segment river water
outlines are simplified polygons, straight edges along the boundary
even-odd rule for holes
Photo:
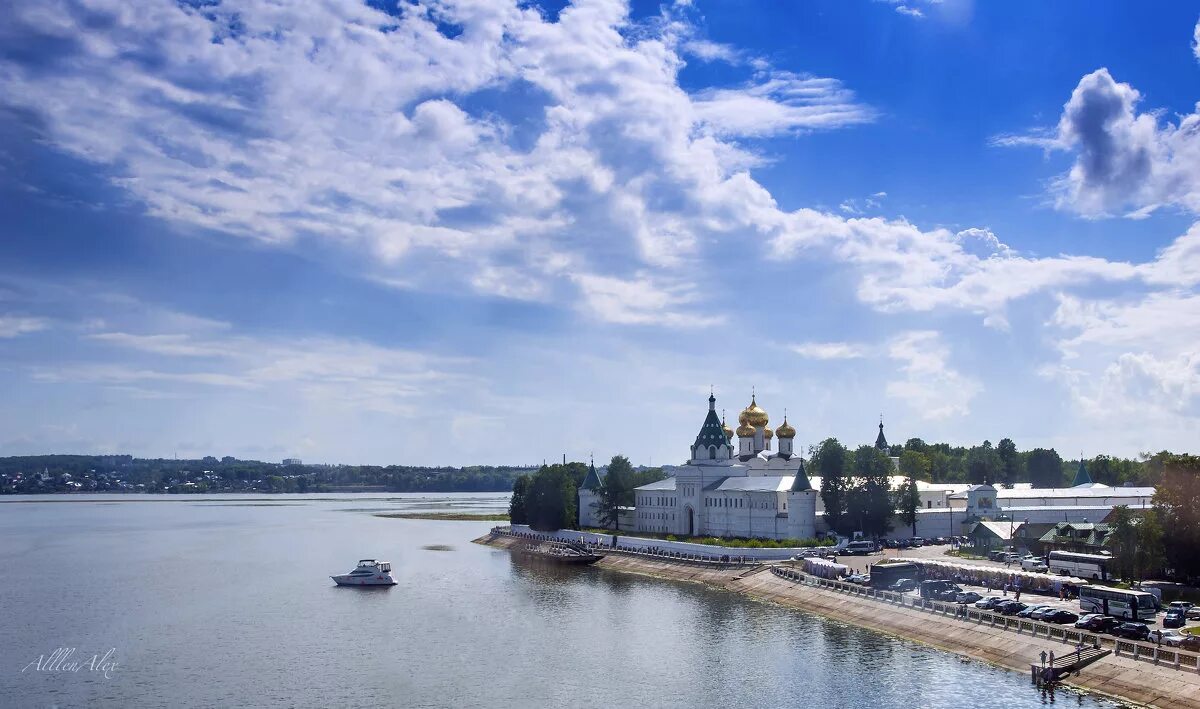
[[[526,707],[700,706],[947,707],[1117,706],[1097,698],[1059,691],[1053,699],[1030,687],[1027,677],[806,614],[695,585],[639,578],[599,569],[532,568],[513,560],[508,552],[469,543],[491,524],[382,518],[375,513],[430,510],[499,511],[506,507],[505,495],[319,495],[269,497],[57,496],[0,498],[0,706],[332,707],[337,706]],[[399,585],[384,589],[336,588],[328,577],[367,557],[391,560]],[[59,647],[75,651],[57,667],[51,658]]]

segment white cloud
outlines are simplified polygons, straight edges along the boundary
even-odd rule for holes
[[[945,419],[954,416],[966,416],[970,411],[970,401],[983,389],[978,381],[961,373],[949,366],[949,350],[942,342],[939,333],[932,331],[911,331],[894,338],[888,348],[890,358],[900,362],[900,371],[904,378],[889,382],[886,389],[887,396],[902,400],[920,417],[929,420]]]
[[[834,128],[869,122],[874,119],[874,112],[856,101],[854,94],[835,79],[803,76],[787,72],[774,72],[765,75],[740,88],[709,89],[698,94],[694,103],[696,114],[701,123],[718,136],[729,137],[747,136],[762,137],[786,132]]]
[[[897,5],[895,8],[896,12],[918,18],[924,18],[924,13],[919,8],[904,6],[906,5]]]
[[[1200,61],[1200,21],[1198,21],[1193,32],[1193,38],[1192,49],[1198,61]]]
[[[416,401],[473,378],[467,370],[468,359],[379,346],[359,340],[324,337],[280,338],[242,335],[221,331],[199,329],[192,332],[151,333],[101,332],[84,336],[89,340],[118,348],[116,363],[101,355],[86,363],[40,364],[32,368],[34,380],[47,383],[87,383],[110,387],[133,388],[152,396],[179,396],[179,386],[198,386],[264,392],[264,396],[279,398],[283,391],[323,406],[388,413],[410,413]]]
[[[14,338],[23,335],[48,329],[50,325],[48,320],[43,318],[0,315],[0,338]]]
[[[807,342],[790,346],[791,350],[803,357],[811,359],[824,360],[853,359],[864,357],[868,354],[869,348],[859,344],[843,342]]]
[[[682,48],[685,53],[707,62],[720,61],[731,63],[737,63],[740,59],[739,52],[732,46],[703,39],[690,39],[682,44]]]
[[[1048,150],[1062,150],[1076,153],[1073,167],[1053,183],[1053,196],[1058,207],[1092,218],[1121,214],[1141,219],[1160,207],[1171,205],[1200,213],[1200,112],[1180,116],[1177,123],[1161,122],[1157,112],[1138,112],[1141,94],[1129,84],[1115,81],[1107,69],[1102,68],[1083,77],[1074,90],[1054,131],[1039,130],[1025,136],[1002,136],[992,139],[993,146],[1036,146]]]
[[[660,325],[679,328],[704,328],[722,324],[726,318],[718,313],[689,310],[689,306],[698,299],[693,287],[687,285],[658,283],[643,273],[632,279],[626,279],[589,274],[578,274],[573,277],[582,292],[586,308],[602,320],[613,323],[635,325]]]
[[[96,0],[85,10],[64,0],[28,1],[13,7],[0,39],[26,47],[53,38],[66,54],[53,63],[21,63],[19,51],[0,63],[0,92],[41,119],[47,143],[112,170],[114,182],[142,201],[150,213],[174,222],[302,248],[310,241],[333,242],[372,279],[419,288],[467,288],[508,297],[545,298],[567,286],[571,272],[599,271],[598,260],[615,279],[622,268],[692,269],[703,237],[759,228],[752,210],[771,198],[745,171],[763,160],[735,142],[739,138],[839,127],[869,121],[874,114],[837,80],[775,70],[760,59],[739,63],[756,74],[738,87],[714,87],[691,96],[677,84],[683,55],[729,61],[737,49],[700,39],[675,7],[635,25],[623,0],[579,0],[550,22],[525,2],[452,0],[402,6],[394,16],[350,0],[289,9],[264,0],[196,7],[143,0]],[[468,111],[471,96],[486,91],[533,108],[531,128],[509,125],[502,113]],[[463,28],[454,39],[440,33],[438,20]]]

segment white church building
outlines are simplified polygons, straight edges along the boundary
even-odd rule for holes
[[[734,432],[717,416],[715,396],[710,395],[708,414],[690,450],[690,458],[685,465],[663,467],[665,479],[636,488],[632,518],[636,531],[691,536],[749,537],[780,539],[806,539],[816,535],[817,493],[806,476],[802,457],[792,451],[796,430],[784,420],[775,431],[768,427],[769,415],[753,400],[740,414],[736,450],[733,443]],[[579,492],[581,526],[598,526],[595,489],[601,481],[590,474]],[[771,450],[776,440],[779,450]]]
[[[730,429],[716,413],[716,397],[710,394],[708,413],[683,465],[663,467],[665,479],[636,488],[634,508],[620,510],[620,528],[639,532],[699,536],[782,539],[806,539],[828,530],[820,497],[820,479],[807,476],[803,458],[793,448],[796,430],[785,420],[773,431],[766,411],[759,407],[753,394],[750,404],[740,412],[736,431]],[[1150,504],[1154,487],[1112,487],[1092,482],[1082,463],[1073,485],[1066,488],[1033,488],[1021,483],[1010,489],[917,481],[920,502],[915,535],[926,537],[964,534],[966,522],[1001,519],[1019,522],[1100,521],[1118,504],[1140,509]],[[581,527],[600,527],[597,506],[602,479],[593,466],[578,492]],[[894,517],[890,536],[904,538],[914,531]],[[881,421],[875,447],[888,450]],[[903,483],[904,477],[892,477],[893,490]]]

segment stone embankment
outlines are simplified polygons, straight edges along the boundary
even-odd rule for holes
[[[1026,674],[1043,650],[1062,655],[1074,651],[1074,635],[1066,631],[1050,637],[983,622],[986,614],[976,613],[967,618],[891,602],[882,596],[875,598],[844,590],[841,584],[821,583],[776,565],[728,566],[687,563],[640,554],[610,553],[595,565],[600,568],[673,580],[698,582],[920,643]],[[1145,706],[1200,709],[1200,669],[1178,662],[1188,655],[1164,652],[1162,661],[1155,663],[1125,655],[1108,655],[1064,683],[1070,686]],[[524,541],[507,536],[490,534],[473,541],[505,549]]]

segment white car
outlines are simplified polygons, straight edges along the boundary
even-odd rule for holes
[[[1182,601],[1172,601],[1165,610],[1169,610],[1178,608],[1183,610],[1185,618],[1193,620],[1200,619],[1200,608],[1188,602]]]
[[[1159,642],[1159,634],[1161,631],[1161,643],[1166,646],[1174,647],[1178,647],[1187,636],[1175,629],[1169,629],[1160,631],[1152,631],[1147,639],[1150,642]]]
[[[1049,569],[1042,558],[1033,555],[1029,555],[1020,559],[1020,565],[1023,570],[1039,572],[1044,572]]]

